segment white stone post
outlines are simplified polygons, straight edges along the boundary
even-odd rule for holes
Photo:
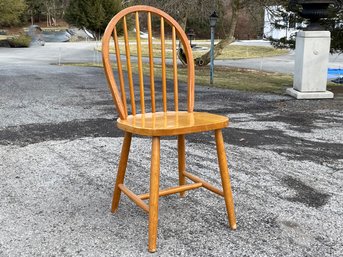
[[[333,93],[326,90],[327,82],[328,63],[330,46],[330,31],[299,31],[296,36],[295,65],[293,87],[286,90],[286,93],[298,99],[316,99],[333,98]]]

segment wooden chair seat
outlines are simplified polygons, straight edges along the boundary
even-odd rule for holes
[[[168,136],[186,134],[215,130],[227,127],[228,123],[228,118],[224,116],[202,112],[191,112],[193,113],[178,111],[180,112],[174,112],[171,111],[167,112],[161,112],[141,114],[134,115],[130,115],[124,120],[118,119],[117,124],[118,128],[130,133],[148,136]]]

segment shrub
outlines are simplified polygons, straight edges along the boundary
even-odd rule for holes
[[[12,47],[29,47],[32,40],[32,38],[30,36],[26,35],[21,35],[8,39],[9,45]]]

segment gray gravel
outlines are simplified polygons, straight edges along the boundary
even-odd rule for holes
[[[116,115],[102,69],[52,65],[58,58],[61,47],[64,61],[97,61],[91,43],[71,44],[49,44],[41,48],[19,49],[0,49],[0,256],[343,256],[343,197],[342,193],[343,167],[343,99],[341,93],[331,100],[296,100],[284,95],[250,93],[196,86],[196,109],[230,116],[231,123],[224,133],[234,195],[238,228],[235,232],[229,229],[223,199],[203,189],[189,192],[182,200],[176,195],[160,198],[158,253],[152,254],[147,253],[147,215],[132,203],[127,197],[123,196],[117,214],[111,215],[110,208],[113,186],[123,135],[115,126]],[[217,185],[221,184],[217,168],[213,134],[187,135],[187,169]],[[145,192],[148,188],[150,149],[150,138],[134,137],[125,182],[135,193]],[[176,138],[163,138],[161,145],[161,188],[176,185],[177,179]]]

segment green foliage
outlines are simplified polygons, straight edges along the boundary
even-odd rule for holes
[[[329,30],[331,33],[331,37],[330,52],[333,53],[342,53],[343,51],[343,26],[330,26],[324,25],[326,30]],[[278,39],[268,38],[273,46],[277,48],[286,48],[295,49],[295,38],[294,36],[289,39],[285,37]]]
[[[67,22],[80,28],[84,27],[93,31],[102,35],[108,23],[115,14],[120,11],[121,7],[121,1],[117,0],[72,0],[66,11],[65,18]]]
[[[21,22],[21,18],[23,14],[26,9],[26,5],[24,0],[0,0],[0,26],[10,26],[18,24]]]
[[[330,18],[322,19],[321,24],[324,30],[327,30],[331,32],[331,42],[330,49],[331,53],[343,53],[343,9],[341,8],[340,10],[333,12],[332,10],[330,13]],[[304,23],[308,23],[308,21],[300,17],[300,15],[296,13],[290,15],[287,5],[284,5],[284,8],[279,8],[275,13],[275,15],[282,18],[278,20],[273,24],[274,28],[278,28],[281,29],[286,27],[290,23],[300,24]],[[291,39],[282,38],[278,40],[270,38],[269,39],[274,47],[281,48],[290,48],[295,49],[295,37],[289,38]],[[297,29],[303,29],[301,26]],[[343,0],[339,0],[343,4]],[[286,23],[282,23],[283,21],[287,21]],[[298,9],[292,9],[296,11]]]
[[[42,0],[26,0],[27,8],[29,15],[34,16],[42,14],[44,9],[44,1]]]
[[[58,19],[63,19],[66,8],[66,7],[70,2],[70,0],[25,0],[27,5],[27,16],[30,17],[32,24],[36,21],[40,22],[43,18],[47,20],[47,26],[56,25],[54,22]]]
[[[322,24],[327,30],[331,31],[331,52],[343,53],[343,9],[341,9],[341,10],[337,12],[335,18],[333,19],[325,19]]]
[[[331,52],[343,53],[343,27],[339,27],[335,29],[331,32],[331,39],[332,37],[331,46]]]
[[[279,39],[274,39],[271,37],[268,38],[268,39],[275,48],[279,48],[282,49],[286,48],[295,49],[295,37],[293,36],[289,39],[288,39],[285,37],[283,37]]]
[[[8,39],[9,45],[12,47],[29,47],[30,43],[31,43],[32,39],[30,36],[21,34],[19,36]]]

